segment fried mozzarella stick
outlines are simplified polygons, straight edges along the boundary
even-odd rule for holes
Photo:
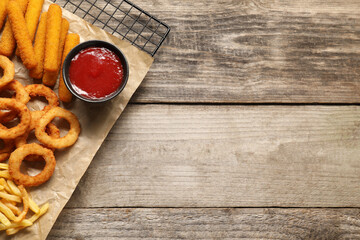
[[[69,29],[69,22],[64,18],[62,18],[61,33],[60,37],[60,41],[58,51],[57,68],[56,72],[49,72],[45,70],[43,78],[43,84],[49,86],[54,86],[58,77],[58,75],[60,67],[62,55],[63,50],[65,42],[66,37]]]
[[[26,68],[31,69],[36,68],[37,62],[32,44],[26,24],[22,11],[19,5],[15,0],[11,0],[8,5],[8,17],[10,21],[12,30],[13,33],[20,52],[20,56],[22,61]]]
[[[36,30],[39,22],[39,18],[41,13],[44,1],[45,0],[29,0],[29,1],[25,15],[25,19],[26,23],[29,33],[32,42],[34,39]],[[19,51],[17,48],[16,55],[19,55]]]
[[[0,41],[0,55],[4,55],[8,57],[10,57],[12,54],[14,50],[16,45],[16,41],[14,37],[9,19],[7,19]],[[14,0],[18,3],[23,13],[25,12],[28,2],[28,0]]]
[[[29,76],[36,79],[42,79],[43,75],[44,58],[45,52],[45,46],[46,32],[47,16],[47,12],[45,12],[41,14],[41,15],[39,24],[35,39],[34,47],[35,57],[38,63],[36,67],[33,69],[29,71]]]
[[[58,50],[60,42],[61,27],[62,17],[62,12],[61,7],[55,4],[51,4],[48,10],[47,21],[46,41],[45,48],[44,71],[52,72],[56,72],[58,63]]]
[[[7,12],[7,8],[8,0],[1,0],[0,3],[0,30],[3,26],[6,18]]]
[[[65,59],[68,54],[74,47],[80,43],[80,38],[78,34],[71,33],[67,35],[65,43],[64,50],[62,55],[62,59],[60,75],[59,86],[58,93],[59,91],[59,99],[64,102],[70,102],[72,98],[72,94],[69,91],[65,85],[63,78],[62,71],[62,66]]]

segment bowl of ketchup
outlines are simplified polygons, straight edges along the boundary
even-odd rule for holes
[[[92,40],[81,43],[71,50],[65,59],[63,66],[63,77],[65,85],[74,96],[86,102],[93,103],[102,103],[110,100],[117,96],[124,88],[127,82],[129,74],[129,69],[127,61],[123,53],[114,45],[104,41],[96,40]]]

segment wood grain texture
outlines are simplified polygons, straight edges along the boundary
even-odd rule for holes
[[[76,200],[69,203],[69,207],[260,207],[268,206],[297,207],[360,207],[360,197],[359,183],[360,161],[360,107],[356,106],[200,106],[154,105],[129,105],[112,130],[87,171],[74,194]]]
[[[256,103],[260,102],[303,103],[319,102],[324,103],[354,103],[360,100],[360,85],[358,80],[360,76],[360,20],[359,15],[360,5],[358,1],[253,1],[247,0],[235,1],[225,0],[221,1],[215,0],[203,2],[195,1],[175,1],[171,0],[143,1],[133,1],[137,4],[157,16],[171,26],[172,30],[167,40],[156,56],[156,60],[145,80],[133,98],[133,102],[197,102]]]
[[[272,208],[260,209],[159,209],[112,209],[65,209],[50,233],[48,240],[59,239],[63,240],[72,239],[80,240],[91,239],[216,239],[267,239],[308,240],[321,239],[325,240],[334,239],[339,240],[344,239],[360,239],[360,209],[276,209]]]
[[[152,103],[192,103],[196,102],[211,103],[314,103],[356,103],[360,101],[360,29],[360,4],[354,0],[347,1],[303,0],[299,1],[215,0],[208,1],[156,0],[132,1],[165,22],[172,28],[171,33],[156,56],[156,60],[144,81],[133,98],[131,102]],[[99,10],[88,3],[77,0],[83,9],[88,9],[93,16],[99,16],[100,22],[95,20],[95,24],[102,28],[107,21],[108,26],[115,28],[124,34],[128,32],[127,37],[132,40],[136,39],[137,34],[123,25],[118,26],[118,22],[109,20],[109,15],[100,14]],[[114,17],[119,20],[124,19],[123,23],[130,27],[134,21],[108,6],[106,0],[96,1],[97,6],[104,8],[111,14],[115,11]],[[145,29],[143,36],[147,38],[151,37],[151,32]],[[134,24],[134,31],[140,31],[143,26]],[[111,0],[113,6],[119,6],[120,0]],[[76,10],[75,5],[67,4],[68,10]],[[94,18],[86,14],[85,19],[92,22]],[[136,20],[139,12],[129,13]],[[83,17],[85,11],[78,10],[77,14]],[[155,33],[152,39],[155,43],[159,38]],[[149,23],[150,28],[155,28],[156,24]],[[104,29],[113,32],[108,27]],[[144,23],[149,19],[144,18]]]

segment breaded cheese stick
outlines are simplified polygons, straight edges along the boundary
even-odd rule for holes
[[[62,66],[65,59],[68,54],[74,47],[80,43],[80,38],[78,34],[71,33],[67,35],[65,42],[64,50],[62,56],[61,70],[60,74],[59,87],[58,91],[59,93],[59,99],[64,102],[70,102],[72,98],[72,94],[69,91],[65,85],[63,78],[62,71]]]
[[[37,64],[34,51],[30,37],[26,25],[25,19],[22,11],[18,3],[12,0],[8,5],[8,17],[10,21],[12,30],[17,43],[22,61],[26,68],[31,69],[35,68]]]
[[[34,47],[35,57],[38,63],[36,67],[33,69],[29,71],[29,76],[36,79],[42,79],[43,75],[44,58],[45,50],[46,29],[47,19],[47,12],[45,12],[41,14],[41,15],[39,24],[35,39]]]
[[[3,26],[6,18],[7,12],[7,5],[9,0],[4,0],[0,1],[0,30]]]
[[[29,2],[25,15],[25,19],[26,23],[29,33],[31,40],[34,40],[36,30],[39,22],[39,18],[41,13],[44,1],[45,0],[29,0]]]
[[[56,72],[58,63],[57,64],[58,58],[58,50],[60,42],[61,27],[62,17],[62,12],[61,7],[55,4],[51,4],[48,10],[47,21],[46,42],[45,47],[45,51],[44,70],[45,70],[49,72]]]
[[[7,19],[0,41],[0,55],[4,55],[8,57],[9,57],[12,55],[16,45],[16,41],[13,35],[9,19]],[[25,12],[28,2],[28,0],[15,0],[19,5],[23,13]]]
[[[25,19],[29,33],[30,37],[33,42],[34,39],[36,30],[38,26],[40,14],[41,14],[42,9],[44,1],[45,0],[29,0],[25,15]],[[16,55],[19,55],[19,51],[17,48]]]
[[[69,28],[69,22],[64,18],[62,18],[61,33],[60,37],[60,41],[58,51],[57,67],[57,71],[55,73],[49,72],[45,70],[43,78],[43,84],[49,86],[54,86],[58,77],[58,75],[60,67],[61,62],[62,54],[64,47],[65,41]]]

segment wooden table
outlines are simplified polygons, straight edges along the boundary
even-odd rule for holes
[[[360,0],[298,0],[233,0],[132,0],[137,4],[170,25],[172,30],[164,45],[157,54],[152,68],[125,111],[114,126],[51,232],[48,239],[214,239],[236,238],[259,239],[360,239],[360,105],[360,27]]]

